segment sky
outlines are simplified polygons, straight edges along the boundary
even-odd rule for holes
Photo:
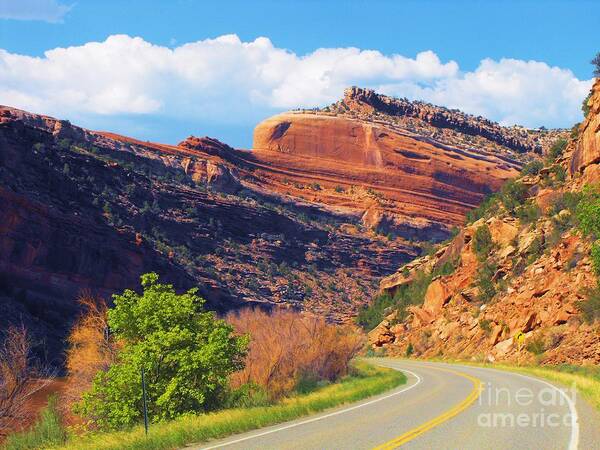
[[[487,117],[506,125],[519,124],[531,127],[568,127],[581,119],[581,103],[593,83],[590,61],[600,49],[598,1],[394,0],[295,1],[89,0],[0,0],[0,103],[65,119],[87,128],[113,131],[146,140],[175,144],[189,135],[210,135],[239,148],[251,148],[253,126],[269,116],[292,108],[325,106],[341,98],[344,88],[353,85],[373,88],[384,94],[423,100]]]

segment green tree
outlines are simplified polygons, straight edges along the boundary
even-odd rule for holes
[[[247,337],[234,336],[232,327],[225,322],[216,318],[214,313],[203,310],[204,299],[196,295],[196,287],[179,296],[171,285],[158,283],[158,274],[150,273],[141,276],[142,294],[129,290],[113,296],[115,307],[108,312],[108,323],[113,337],[122,344],[118,357],[118,362],[105,371],[98,373],[89,392],[85,394],[82,401],[78,406],[79,412],[95,421],[101,429],[115,429],[131,426],[142,419],[142,390],[140,384],[141,368],[146,371],[149,416],[152,421],[172,419],[183,414],[216,409],[224,399],[229,375],[242,367],[248,341]]]
[[[521,175],[525,176],[526,175],[537,175],[544,166],[542,162],[542,161],[536,159],[524,165],[521,171]]]
[[[550,161],[554,161],[562,155],[568,143],[566,139],[562,138],[560,138],[555,141],[551,147],[548,152],[548,158]]]
[[[501,200],[507,211],[512,212],[514,211],[516,207],[522,205],[527,198],[528,192],[528,187],[522,183],[514,180],[511,180],[503,185],[501,192]]]
[[[491,233],[489,228],[485,223],[476,229],[473,238],[473,251],[477,256],[480,261],[485,261],[488,256],[493,248],[493,242]]]

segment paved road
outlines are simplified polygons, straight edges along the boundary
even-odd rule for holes
[[[478,449],[563,449],[600,450],[600,415],[579,397],[568,391],[560,390],[543,380],[491,369],[450,364],[384,359],[373,359],[374,363],[406,372],[408,379],[407,384],[387,393],[352,405],[334,409],[318,415],[234,436],[194,448],[257,449],[388,449],[401,447],[408,449]]]

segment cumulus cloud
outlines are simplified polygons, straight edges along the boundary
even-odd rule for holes
[[[44,21],[52,23],[61,23],[65,15],[72,7],[62,4],[55,0],[0,0],[0,19],[25,20],[35,20]]]
[[[353,48],[322,48],[302,56],[275,46],[269,39],[262,37],[250,42],[243,42],[235,34],[185,44],[172,48],[152,44],[138,37],[112,35],[103,42],[91,42],[81,46],[51,49],[38,58],[0,50],[0,103],[42,113],[71,118],[131,114],[142,114],[161,117],[195,119],[220,123],[251,124],[276,111],[299,107],[323,106],[339,99],[344,88],[350,85],[370,87],[391,95],[420,99],[482,115],[506,124],[520,123],[529,126],[567,126],[580,119],[580,105],[591,85],[591,80],[578,80],[570,70],[550,66],[541,62],[504,59],[498,61],[484,59],[474,71],[463,72],[455,61],[444,62],[432,51],[425,51],[412,58],[399,55],[384,55],[378,51]]]

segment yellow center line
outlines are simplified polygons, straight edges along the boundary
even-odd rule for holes
[[[483,385],[481,380],[467,374],[444,368],[435,367],[434,369],[452,373],[467,379],[473,383],[473,388],[469,395],[464,400],[445,412],[431,420],[389,441],[374,448],[373,450],[389,450],[397,448],[421,435],[444,422],[449,420],[468,408],[480,395]]]

